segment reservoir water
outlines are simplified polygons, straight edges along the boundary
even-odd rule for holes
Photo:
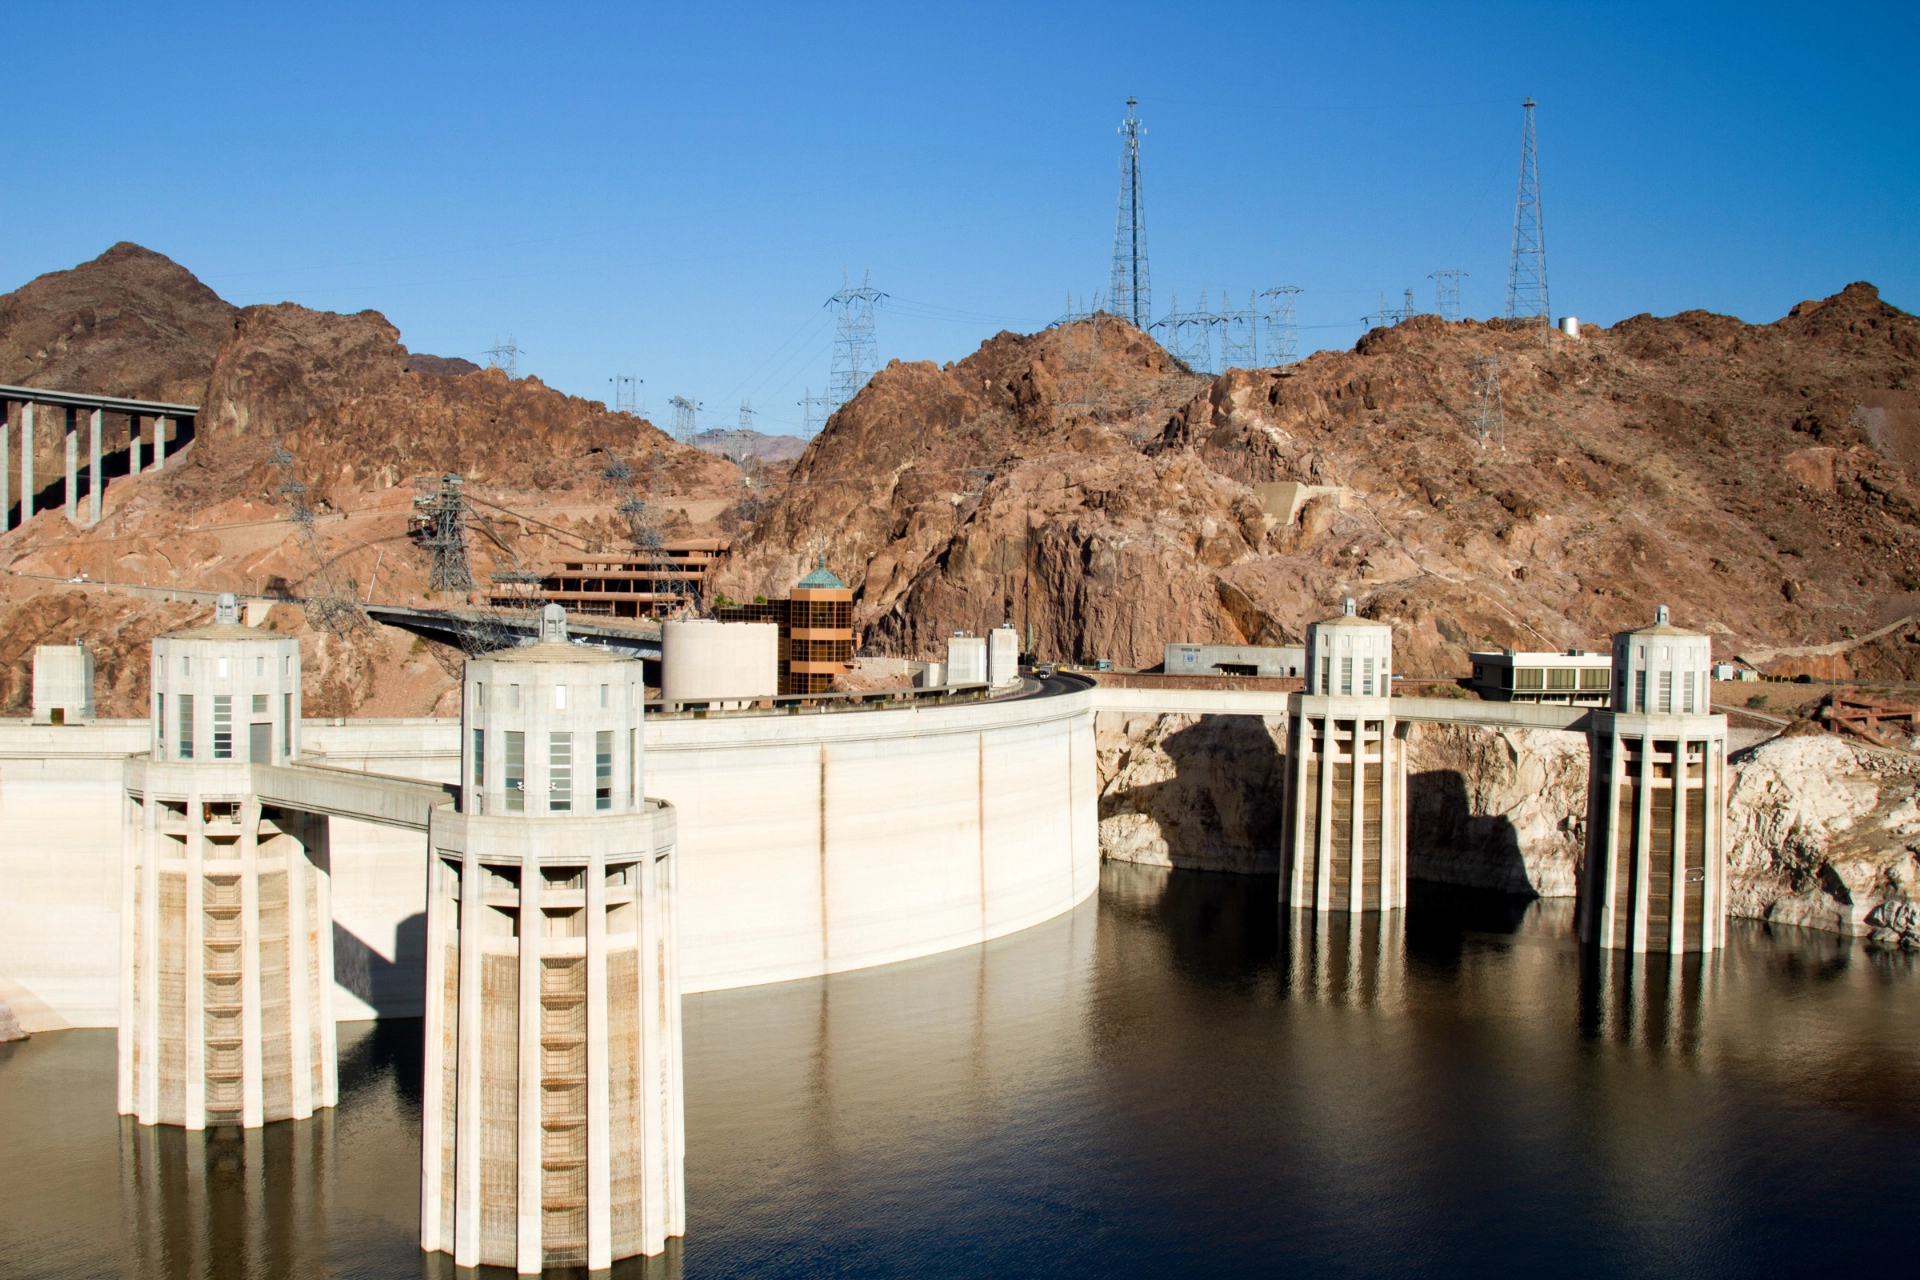
[[[1920,979],[1914,958],[1822,934],[1734,922],[1729,950],[1714,960],[1631,964],[1583,954],[1572,939],[1571,906],[1417,886],[1404,919],[1323,925],[1277,912],[1273,880],[1108,865],[1098,899],[1057,920],[982,947],[865,972],[687,998],[688,1226],[685,1244],[661,1259],[615,1268],[631,1277],[1472,1275],[1745,1276],[1774,1271],[1902,1273],[1913,1262],[1912,1207],[1920,1193]],[[417,1252],[419,1023],[343,1024],[340,1107],[313,1120],[199,1135],[137,1127],[115,1116],[113,1032],[72,1030],[0,1047],[0,1276],[451,1277],[454,1269]]]

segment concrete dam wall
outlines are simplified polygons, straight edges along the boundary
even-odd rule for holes
[[[1099,855],[1092,692],[1041,698],[825,715],[648,720],[644,792],[675,805],[679,823],[679,901],[684,991],[699,991],[785,980],[914,958],[1008,934],[1068,910],[1097,888]],[[32,1029],[115,1025],[119,1010],[120,882],[126,823],[124,760],[148,748],[150,725],[145,719],[38,727],[18,720],[0,722],[0,994]],[[420,1016],[425,969],[426,836],[334,816],[330,838],[337,1018]],[[331,767],[451,784],[460,770],[457,720],[306,720],[300,728],[304,753]]]

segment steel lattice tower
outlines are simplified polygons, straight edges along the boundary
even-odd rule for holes
[[[496,344],[485,353],[488,358],[489,366],[502,369],[510,379],[517,378],[517,360],[519,355],[524,354],[517,346],[514,336],[510,335],[503,341],[496,339]]]
[[[1113,312],[1145,332],[1151,324],[1151,296],[1139,160],[1139,138],[1143,131],[1136,114],[1137,99],[1130,96],[1127,101],[1128,115],[1121,129],[1124,142],[1109,304]]]
[[[1483,449],[1491,442],[1497,447],[1504,447],[1504,414],[1500,376],[1500,363],[1496,356],[1489,355],[1475,358],[1471,363],[1473,390],[1476,397],[1476,434]]]
[[[1469,273],[1456,269],[1444,269],[1433,273],[1428,277],[1435,281],[1437,313],[1446,321],[1457,321],[1460,317],[1460,279]]]
[[[1270,349],[1266,354],[1272,367],[1283,367],[1298,361],[1297,328],[1295,317],[1295,297],[1302,290],[1297,286],[1287,285],[1268,289],[1260,295],[1268,303],[1264,319]]]
[[[1234,368],[1256,368],[1257,338],[1255,296],[1250,292],[1248,305],[1242,310],[1234,309],[1223,300],[1223,309],[1219,316],[1219,345],[1222,370]]]
[[[434,487],[414,499],[420,534],[420,544],[429,551],[431,559],[429,591],[454,593],[464,596],[475,590],[465,533],[466,507],[463,477],[457,474],[443,474]]]
[[[874,311],[876,302],[888,295],[871,288],[870,269],[864,278],[862,287],[854,289],[843,279],[843,289],[829,299],[827,305],[838,307],[828,414],[854,397],[877,366]]]
[[[1543,218],[1539,184],[1534,110],[1536,102],[1529,97],[1523,103],[1524,119],[1523,138],[1505,315],[1507,319],[1538,319],[1543,329],[1551,325]]]
[[[697,430],[697,415],[698,405],[684,397],[676,395],[670,398],[669,403],[674,412],[674,436],[680,443],[691,445]]]
[[[638,389],[644,380],[632,375],[619,375],[609,380],[615,385],[615,401],[612,411],[631,414],[638,414],[643,412],[639,404]]]

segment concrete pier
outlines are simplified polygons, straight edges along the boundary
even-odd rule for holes
[[[95,408],[90,415],[90,445],[88,483],[88,511],[86,523],[90,528],[101,520],[103,495],[102,434],[103,427],[102,410]]]
[[[1307,690],[1293,697],[1289,712],[1287,839],[1280,889],[1282,903],[1310,910],[1340,912],[1384,911],[1406,905],[1406,757],[1404,733],[1391,696],[1391,626],[1358,618],[1353,601],[1347,600],[1342,615],[1309,626],[1306,651]]]
[[[1606,949],[1677,954],[1718,950],[1725,945],[1727,905],[1724,821],[1727,787],[1727,718],[1711,713],[1708,698],[1711,658],[1708,637],[1671,626],[1663,605],[1653,626],[1616,635],[1614,642],[1614,693],[1612,710],[1594,712],[1589,732],[1591,756],[1587,856],[1580,887],[1579,928],[1582,940]]]
[[[166,457],[166,439],[169,419],[164,416],[159,416],[154,419],[153,470],[160,471],[164,469]]]
[[[141,421],[137,415],[129,418],[129,460],[128,473],[129,477],[137,477],[142,472],[142,444],[140,431]]]
[[[153,712],[148,755],[125,763],[127,844],[121,890],[121,970],[118,1106],[142,1124],[175,1124],[194,1131],[222,1123],[254,1127],[275,1119],[304,1118],[338,1101],[327,819],[263,801],[251,775],[298,752],[300,664],[297,640],[241,627],[233,597],[222,596],[212,625],[157,637],[153,644]]]
[[[456,1267],[504,1266],[528,1275],[554,1265],[607,1269],[616,1259],[661,1253],[669,1236],[684,1234],[684,1122],[673,810],[641,795],[643,666],[635,660],[566,642],[564,610],[550,604],[539,643],[467,662],[461,733],[462,805],[435,810],[430,827],[421,1226],[422,1249],[451,1253]]]
[[[21,524],[25,524],[32,516],[35,491],[34,486],[34,418],[35,406],[30,402],[22,404],[21,427]]]
[[[78,523],[78,458],[77,411],[70,407],[66,410],[66,430],[64,440],[65,483],[64,504],[66,518],[71,523]]]

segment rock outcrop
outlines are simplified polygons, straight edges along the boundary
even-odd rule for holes
[[[1881,750],[1816,731],[1775,738],[1737,756],[1728,812],[1732,913],[1909,946],[1920,944],[1920,756]]]
[[[1103,856],[1109,860],[1201,870],[1270,874],[1278,871],[1283,838],[1285,717],[1231,716],[1206,717],[1102,714],[1097,717],[1096,742],[1100,784],[1100,839]]]
[[[1408,869],[1413,878],[1543,897],[1575,897],[1585,848],[1589,750],[1585,734],[1551,730],[1494,730],[1424,723],[1413,727],[1409,740],[1409,812]]]

